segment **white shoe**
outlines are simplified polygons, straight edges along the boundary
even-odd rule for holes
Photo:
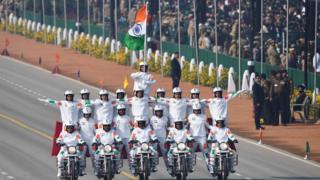
[[[57,173],[57,177],[61,177],[61,169],[59,168]]]

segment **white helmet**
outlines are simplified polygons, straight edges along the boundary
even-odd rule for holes
[[[107,90],[106,89],[102,89],[99,91],[99,95],[108,95],[109,94]]]
[[[215,87],[213,90],[214,94],[216,92],[222,92],[223,91],[222,88],[218,87]]]
[[[144,61],[143,61],[139,63],[139,66],[148,66],[148,64]]]
[[[193,104],[192,107],[193,110],[201,110],[201,104],[198,102],[197,102]]]
[[[200,94],[200,93],[199,89],[195,88],[191,89],[190,93],[193,94]]]
[[[173,89],[173,93],[182,93],[182,91],[180,87],[176,87]]]
[[[82,89],[80,92],[81,96],[83,94],[89,94],[90,93],[88,89]]]
[[[67,121],[63,124],[66,126],[75,126],[75,124],[70,121]]]
[[[92,113],[92,109],[89,107],[84,107],[82,111],[84,115],[85,114],[91,114]]]
[[[154,107],[154,111],[158,111],[162,110],[163,112],[163,107],[161,105],[157,105]]]
[[[165,89],[163,88],[159,88],[155,91],[158,93],[162,93],[161,92],[165,93]]]
[[[117,105],[117,110],[124,109],[126,109],[126,106],[122,103],[121,103]]]
[[[66,90],[64,94],[65,96],[68,95],[74,95],[73,91],[71,90]]]
[[[144,116],[138,116],[134,118],[136,122],[142,121],[146,121],[146,117],[145,119]]]
[[[116,94],[121,93],[125,93],[125,90],[123,89],[117,89],[116,92]]]

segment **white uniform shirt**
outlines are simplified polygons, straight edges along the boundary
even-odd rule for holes
[[[155,135],[153,131],[151,130],[150,126],[145,127],[147,128],[142,129],[138,127],[134,128],[134,129],[131,134],[130,139],[131,140],[136,140],[141,143],[145,143],[144,142],[148,143],[151,140],[149,139],[154,139]]]
[[[117,115],[114,119],[113,121],[116,128],[116,132],[121,138],[122,139],[129,138],[131,134],[130,132],[132,127],[132,122],[129,117],[130,116],[124,115],[123,116]]]
[[[189,105],[187,109],[188,116],[189,115],[193,113],[193,107],[192,109],[193,104],[198,103],[200,103],[201,107],[201,114],[205,114],[205,103],[202,102],[198,99],[189,99],[188,101],[188,105]]]
[[[206,115],[202,114],[197,115],[195,114],[190,114],[188,117],[188,121],[190,125],[190,131],[192,135],[192,136],[196,137],[197,136],[201,137],[205,137],[207,133],[207,128],[209,129],[210,127],[206,120],[207,120]]]
[[[60,134],[58,138],[57,137],[57,142],[62,143],[63,143],[67,146],[75,146],[79,143],[82,143],[83,142],[80,135],[78,131],[75,130],[73,133],[68,133],[67,131],[63,130]]]
[[[168,122],[168,118],[164,116],[163,116],[160,118],[159,118],[156,116],[152,116],[150,120],[150,124],[152,127],[157,137],[165,138],[166,137]]]
[[[168,135],[167,140],[174,140],[174,142],[178,143],[182,142],[180,143],[185,143],[189,136],[190,137],[191,137],[190,133],[187,129],[183,129],[179,130],[175,128],[170,128]]]
[[[222,98],[213,98],[208,100],[208,104],[207,104],[209,108],[210,113],[213,120],[215,123],[215,120],[220,119],[227,119],[227,113],[228,101],[226,99]]]
[[[79,118],[79,109],[81,106],[78,102],[74,101],[69,101],[63,100],[59,101],[48,99],[47,98],[46,102],[53,105],[57,106],[60,110],[61,116],[61,121],[65,124],[68,122],[72,124],[77,125]]]
[[[214,139],[218,142],[220,143],[221,142],[227,142],[230,136],[231,137],[232,135],[229,129],[230,128],[225,127],[223,128],[213,127],[210,132],[209,137],[209,138],[213,138]]]
[[[160,97],[162,98],[154,98],[155,105],[159,105],[162,106],[163,110],[163,116],[169,117],[169,107],[168,102],[169,102],[168,98],[164,98]]]
[[[152,84],[156,83],[156,80],[154,80],[152,75],[148,73],[144,72],[136,72],[131,74],[131,77],[134,81],[134,89],[140,88],[144,90],[144,93],[145,97],[149,97],[150,96],[151,86]]]
[[[96,126],[95,120],[93,118],[89,118],[89,120],[85,119],[87,118],[82,118],[79,120],[79,124],[80,132],[79,130],[82,140],[84,140],[87,144],[91,144],[93,139],[95,135]]]
[[[169,117],[171,122],[169,123],[172,123],[177,120],[184,120],[186,118],[187,114],[187,109],[188,101],[185,99],[180,99],[170,98],[169,101]]]
[[[129,103],[131,104],[131,108],[132,114],[134,117],[142,116],[145,117],[149,117],[149,98],[143,97],[144,98],[132,97],[133,98],[129,99]]]
[[[101,128],[97,130],[96,133],[95,137],[93,138],[93,142],[95,143],[108,144],[110,145],[115,143],[116,139],[117,141],[121,141],[121,139],[116,133],[114,130],[111,130],[107,132]]]
[[[113,109],[113,103],[110,101],[103,101],[99,99],[98,99],[94,102],[95,110],[95,118],[97,119],[98,123],[101,123],[105,120],[107,120],[107,122],[112,122],[113,116],[114,118]]]

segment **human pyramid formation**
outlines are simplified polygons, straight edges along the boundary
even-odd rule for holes
[[[99,90],[99,99],[93,100],[90,99],[90,93],[86,88],[80,91],[81,99],[77,101],[74,98],[74,93],[70,90],[65,91],[65,100],[39,99],[39,100],[60,108],[63,129],[56,141],[61,147],[81,145],[83,148],[80,165],[81,169],[81,175],[85,175],[85,156],[87,149],[91,157],[94,174],[98,176],[99,163],[95,161],[100,158],[97,152],[102,144],[114,144],[114,151],[122,151],[124,147],[128,156],[130,168],[133,174],[136,175],[134,157],[137,152],[135,147],[131,144],[140,143],[153,143],[152,154],[151,170],[155,172],[158,161],[158,151],[162,153],[165,164],[169,170],[172,165],[172,155],[170,142],[180,143],[193,142],[193,147],[190,152],[194,154],[198,145],[206,160],[208,161],[208,157],[206,149],[206,143],[208,139],[218,141],[237,141],[227,127],[227,113],[228,101],[245,91],[239,91],[234,94],[230,94],[226,97],[222,96],[223,89],[216,87],[213,89],[214,97],[210,99],[200,99],[200,92],[196,87],[191,90],[190,99],[182,98],[182,90],[178,87],[173,88],[173,97],[169,98],[165,97],[165,90],[161,88],[156,89],[156,97],[150,97],[150,86],[156,82],[148,72],[146,63],[142,62],[140,65],[140,72],[132,73],[131,76],[134,81],[134,96],[130,98],[126,98],[126,92],[122,89],[116,89],[116,100],[110,100],[108,91],[104,89]],[[61,170],[62,166],[61,161],[65,154],[65,148],[60,148],[57,158],[58,168],[58,177],[61,176]],[[209,125],[205,111],[207,107],[213,120],[213,125]],[[193,158],[190,158],[188,171],[193,172]],[[120,173],[120,164],[116,163],[117,173]],[[119,159],[122,153],[116,153]]]

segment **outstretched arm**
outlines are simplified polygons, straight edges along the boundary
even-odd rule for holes
[[[226,101],[228,102],[239,95],[248,91],[249,90],[243,89],[245,90],[240,90],[234,93],[229,93],[226,97]]]
[[[61,101],[51,99],[47,98],[49,99],[44,99],[38,98],[39,101],[44,102],[51,105],[59,107],[60,105],[61,107]]]

